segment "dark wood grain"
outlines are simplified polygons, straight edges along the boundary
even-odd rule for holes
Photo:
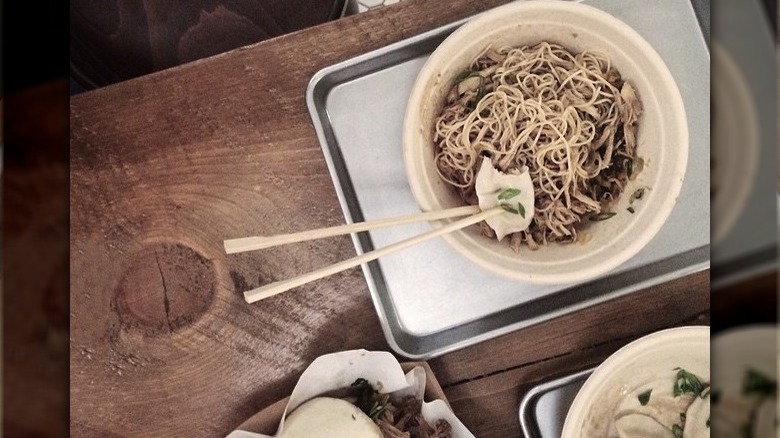
[[[68,367],[68,224],[67,81],[63,79],[45,83],[11,93],[2,100],[3,136],[2,213],[3,347],[3,436],[58,437],[67,435]]]
[[[755,324],[764,324],[778,323],[778,298],[777,283],[778,273],[774,271],[747,278],[729,286],[713,291],[711,300],[712,328],[714,333],[740,326]]]
[[[70,39],[71,73],[84,87],[93,88],[125,80],[200,59],[332,20],[340,17],[345,5],[345,0],[294,1],[290,0],[203,0],[179,2],[148,0],[141,1],[121,0],[97,3],[81,0],[70,1]]]
[[[223,239],[266,233],[290,232],[343,223],[344,219],[305,102],[305,88],[312,75],[324,67],[489,8],[503,2],[455,0],[442,7],[441,1],[407,0],[398,5],[347,18],[80,95],[71,100],[71,433],[75,436],[222,436],[264,407],[288,395],[301,371],[320,354],[354,348],[389,350],[360,270],[353,269],[249,306],[240,293],[254,286],[300,274],[356,254],[349,238],[338,237],[227,257],[222,248]],[[431,365],[457,412],[478,437],[503,437],[517,430],[517,402],[520,392],[532,382],[599,360],[622,344],[656,329],[690,323],[708,323],[709,273],[703,272],[431,360]]]

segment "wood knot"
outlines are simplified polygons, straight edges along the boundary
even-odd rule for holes
[[[216,271],[213,263],[195,250],[180,244],[158,244],[137,254],[119,282],[115,297],[115,308],[123,327],[140,330],[146,335],[161,335],[171,333],[194,322],[209,309],[216,293]]]

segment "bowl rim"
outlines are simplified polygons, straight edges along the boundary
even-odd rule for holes
[[[605,387],[605,382],[612,378],[613,370],[621,367],[624,361],[628,360],[634,355],[640,353],[647,353],[649,347],[657,351],[669,350],[677,342],[699,342],[708,344],[706,359],[710,360],[709,349],[711,328],[706,325],[689,325],[684,326],[662,329],[646,335],[632,341],[617,350],[601,363],[586,380],[577,393],[567,412],[561,434],[561,438],[582,438],[580,434],[580,428],[587,415],[589,407],[588,401],[592,401],[598,389]]]
[[[485,255],[477,254],[468,244],[463,230],[441,236],[456,252],[488,271],[510,279],[534,284],[551,285],[577,283],[593,279],[608,272],[622,264],[642,250],[652,239],[667,221],[680,194],[686,172],[689,152],[689,129],[687,116],[679,88],[671,72],[663,59],[648,41],[630,26],[615,16],[594,6],[573,1],[553,0],[535,0],[524,2],[514,2],[490,9],[476,16],[462,25],[440,43],[423,65],[416,78],[404,113],[402,142],[404,164],[408,183],[414,198],[421,210],[428,211],[439,208],[431,189],[421,182],[424,178],[414,179],[415,169],[424,167],[413,158],[410,148],[415,142],[417,126],[413,120],[425,98],[426,79],[436,75],[436,61],[443,56],[442,51],[456,45],[475,29],[492,20],[533,10],[558,10],[586,14],[593,20],[608,23],[614,29],[631,38],[631,43],[641,48],[644,58],[650,62],[656,70],[654,74],[665,87],[671,98],[669,102],[664,102],[664,112],[676,114],[675,120],[681,121],[673,127],[677,135],[666,143],[679,145],[678,157],[668,175],[672,182],[666,195],[659,198],[647,227],[641,228],[642,232],[612,256],[578,270],[552,273],[534,272],[533,266],[525,270],[501,266],[486,256],[489,250],[481,248],[480,253],[487,251]]]
[[[713,147],[711,152],[718,160],[721,166],[728,167],[730,171],[718,173],[732,177],[714,183],[720,183],[719,192],[712,201],[711,207],[714,212],[713,228],[711,240],[713,244],[721,243],[729,234],[743,211],[744,206],[755,185],[758,164],[761,135],[755,102],[751,94],[744,74],[729,51],[719,41],[713,40],[711,44],[715,56],[712,57],[712,69],[716,72],[714,77],[723,77],[718,81],[713,80],[711,102],[717,104],[716,98],[729,100],[727,105],[717,105],[728,109],[719,111],[728,113],[738,120],[728,123],[724,127],[739,125],[740,148],[737,152],[733,147],[726,147],[728,154],[725,160],[714,153],[724,147],[715,136],[712,140]],[[730,140],[734,134],[726,131],[726,141]],[[727,159],[737,156],[741,158],[737,160]],[[729,201],[724,205],[724,199]]]

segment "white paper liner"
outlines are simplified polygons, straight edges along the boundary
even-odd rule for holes
[[[389,393],[396,397],[415,395],[422,403],[421,409],[422,417],[431,424],[440,419],[446,419],[452,426],[452,438],[474,438],[473,434],[462,424],[443,400],[435,400],[431,402],[422,402],[426,383],[425,369],[418,366],[405,375],[400,364],[390,352],[359,350],[353,350],[324,355],[314,360],[302,374],[291,395],[277,430],[276,437],[282,431],[284,419],[287,414],[304,402],[319,395],[348,387],[359,378],[364,378],[381,393]],[[230,433],[226,438],[273,438],[272,436],[239,430]]]

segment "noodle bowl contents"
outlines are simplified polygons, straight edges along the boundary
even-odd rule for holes
[[[509,174],[527,170],[533,185],[533,211],[528,228],[510,234],[510,245],[516,249],[527,244],[532,250],[551,242],[576,242],[578,227],[585,222],[608,219],[616,213],[608,210],[619,197],[630,179],[640,170],[641,160],[636,157],[637,123],[642,111],[642,105],[632,85],[623,80],[620,73],[604,55],[589,51],[574,54],[558,44],[543,42],[538,45],[515,48],[485,49],[455,81],[434,127],[435,160],[439,177],[457,189],[462,199],[469,204],[477,204],[476,177],[483,158],[487,158],[498,171]],[[483,225],[483,232],[490,237],[497,236],[492,228]]]
[[[489,159],[483,159],[477,175],[475,187],[479,202],[479,207],[483,212],[494,207],[501,206],[508,214],[503,214],[491,217],[485,220],[488,226],[492,229],[499,241],[503,239],[506,235],[527,229],[534,215],[534,191],[532,182],[527,168],[515,170],[508,174],[504,174],[493,167]]]
[[[624,385],[623,398],[618,401],[615,409],[610,418],[591,418],[588,426],[581,436],[589,437],[628,438],[633,437],[658,438],[694,438],[710,436],[710,384],[706,379],[682,368],[677,368],[658,375],[648,382],[639,382],[632,388],[631,384]]]

